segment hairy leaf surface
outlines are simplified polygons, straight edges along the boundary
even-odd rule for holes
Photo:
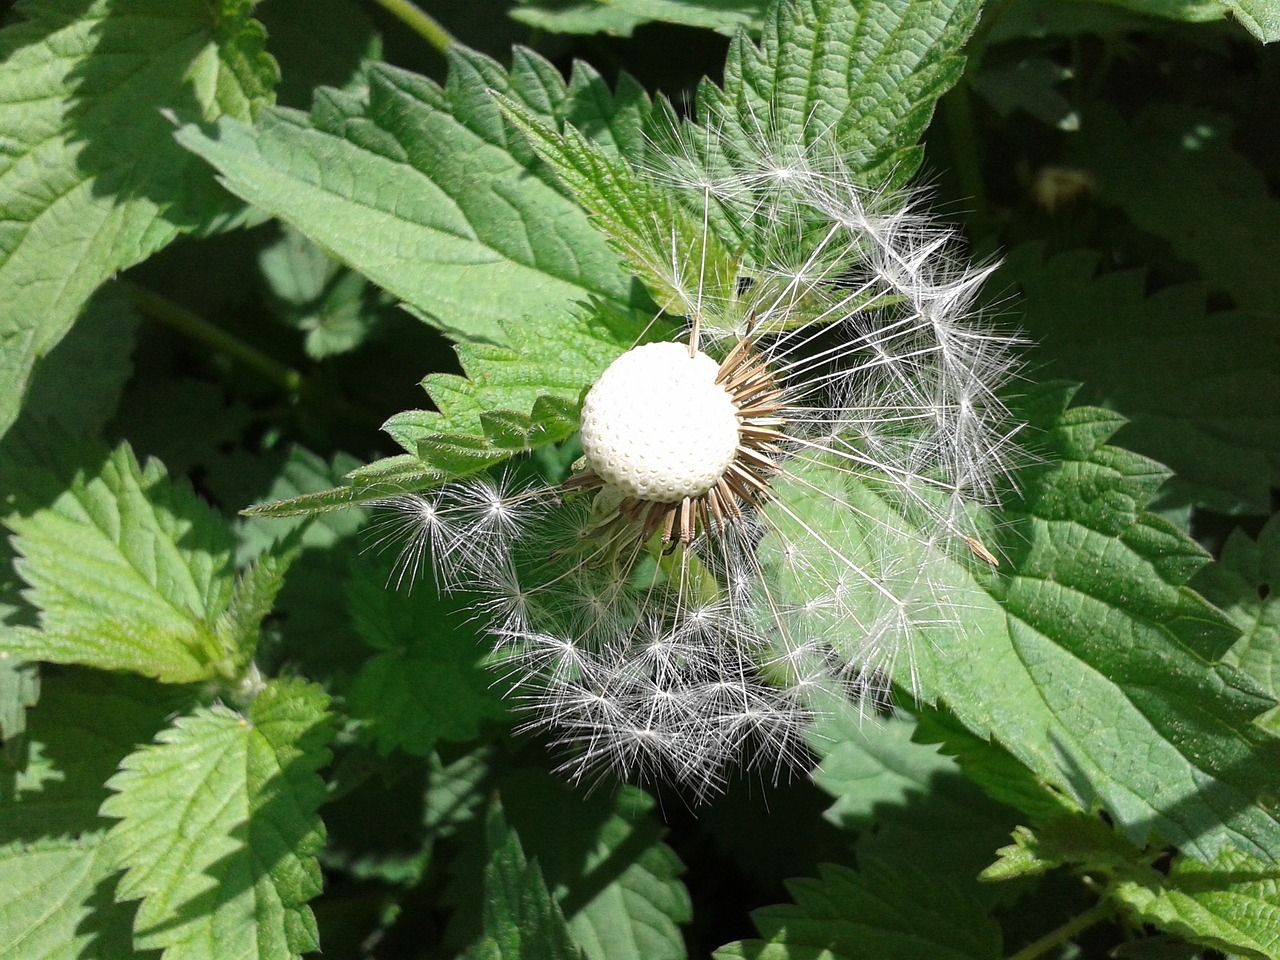
[[[19,8],[26,19],[0,32],[0,61],[6,65],[0,84],[0,207],[6,212],[0,235],[0,387],[0,434],[13,423],[34,365],[62,338],[93,291],[121,268],[139,262],[169,242],[180,230],[195,228],[226,209],[225,197],[173,141],[171,124],[160,111],[208,121],[223,115],[245,119],[268,100],[277,75],[273,60],[263,52],[263,33],[244,0],[30,0]]]
[[[233,621],[218,622],[236,595],[232,560],[234,545],[229,527],[183,484],[173,483],[157,460],[141,467],[126,444],[109,455],[76,469],[72,455],[30,448],[21,474],[14,474],[19,513],[7,522],[16,535],[17,570],[29,587],[24,596],[40,611],[40,630],[13,626],[0,635],[0,647],[23,658],[135,671],[170,682],[191,682],[234,670],[251,650],[256,634],[236,633]]]
[[[628,303],[631,285],[582,212],[559,189],[537,175],[524,143],[513,143],[487,90],[496,89],[540,112],[573,111],[572,95],[551,66],[530,52],[520,51],[510,74],[480,54],[456,48],[451,52],[449,78],[444,89],[420,76],[381,63],[369,66],[367,96],[322,87],[310,115],[287,109],[265,110],[254,127],[226,118],[210,131],[188,125],[178,135],[182,144],[214,165],[230,190],[281,219],[404,302],[417,313],[461,341],[505,342],[504,321],[535,324],[567,314],[575,303],[594,297]]]
[[[1243,633],[1223,659],[1239,667],[1274,697],[1280,698],[1280,516],[1273,516],[1255,541],[1237,529],[1228,537],[1218,561],[1202,570],[1191,583],[1206,597],[1219,606]]]
[[[767,4],[766,0],[576,0],[566,3],[543,0],[525,0],[510,12],[513,18],[532,27],[554,33],[605,33],[615,36],[629,37],[637,27],[654,21],[715,30],[732,36],[740,27],[758,28],[763,21]]]
[[[337,509],[479,470],[533,447],[563,440],[576,429],[578,395],[612,359],[635,342],[651,313],[633,314],[631,303],[649,303],[641,288],[625,275],[603,237],[537,159],[522,135],[510,131],[489,91],[495,90],[536,117],[568,120],[608,156],[641,148],[649,101],[640,86],[624,80],[612,94],[598,73],[580,64],[566,83],[546,60],[517,49],[510,74],[480,54],[456,49],[445,88],[387,66],[372,67],[367,100],[336,90],[323,91],[310,117],[286,110],[269,111],[255,129],[228,121],[214,137],[189,126],[179,137],[216,166],[231,186],[397,296],[459,340],[459,359],[468,377],[434,373],[423,382],[438,410],[398,413],[384,427],[409,453],[370,464],[353,475],[354,484],[255,509],[259,515],[283,516]]]
[[[527,853],[541,864],[548,888],[564,914],[574,941],[589,960],[683,960],[687,953],[677,925],[689,920],[689,897],[678,876],[684,869],[673,851],[661,841],[662,831],[652,813],[653,800],[637,788],[625,787],[612,794],[601,791],[587,797],[539,771],[524,770],[498,777],[485,785],[501,794],[507,818],[522,836]],[[454,867],[456,877],[447,896],[458,907],[450,933],[452,939],[468,939],[478,924],[479,863],[465,854]]]
[[[901,863],[890,867],[867,858],[857,870],[831,864],[820,866],[818,879],[797,879],[786,884],[795,904],[769,907],[753,912],[753,920],[763,939],[731,944],[714,952],[717,960],[913,960],[925,956],[946,960],[993,960],[1000,956],[1000,930],[975,901],[947,882]]]
[[[1264,43],[1280,42],[1280,4],[1275,0],[1222,0],[1225,6],[1229,8],[1236,19],[1258,39]]]
[[[843,161],[868,184],[908,180],[922,160],[916,144],[931,118],[936,101],[959,79],[965,62],[958,52],[976,23],[982,0],[894,0],[852,3],[847,0],[796,0],[777,4],[767,18],[759,46],[740,33],[732,43],[725,66],[722,88],[706,82],[699,87],[699,119],[724,139],[727,148],[758,152],[762,135],[775,143],[810,145],[829,138],[838,144]]]
[[[1136,919],[1196,943],[1233,955],[1280,959],[1280,867],[1262,864],[1233,850],[1225,850],[1208,865],[1181,856],[1174,859],[1165,876],[1151,869],[1114,883],[1111,893]]]
[[[515,102],[502,97],[498,101],[506,116],[528,139],[534,150],[572,191],[626,265],[644,284],[661,309],[676,316],[694,316],[703,297],[724,302],[734,294],[733,260],[711,232],[703,230],[702,222],[661,189],[641,177],[625,160],[614,157],[569,125],[558,130]]]
[[[316,687],[294,679],[270,681],[243,714],[222,706],[199,709],[180,717],[155,740],[124,760],[121,771],[107,783],[114,794],[102,804],[101,814],[119,820],[108,836],[108,852],[117,866],[126,870],[115,893],[119,900],[140,900],[134,930],[138,947],[163,949],[165,960],[236,957],[286,960],[319,948],[315,926],[307,901],[320,892],[321,880],[315,857],[325,838],[316,810],[324,798],[324,785],[315,772],[329,760],[328,698]]]
[[[1044,429],[1050,463],[1023,472],[1023,498],[1006,509],[1011,520],[999,540],[1009,573],[990,576],[983,588],[1002,605],[966,613],[964,630],[950,636],[951,651],[929,643],[921,660],[923,681],[973,731],[992,735],[1041,776],[1069,792],[1086,810],[1100,801],[1130,840],[1140,844],[1153,832],[1205,860],[1229,843],[1271,862],[1280,854],[1280,814],[1270,796],[1268,767],[1280,757],[1280,741],[1266,735],[1253,721],[1273,704],[1257,686],[1232,667],[1218,664],[1236,637],[1227,620],[1183,584],[1206,559],[1192,542],[1142,509],[1166,474],[1156,463],[1104,444],[1119,420],[1098,410],[1047,408],[1031,420]]]
[[[857,518],[900,527],[901,570],[927,570],[926,593],[915,600],[914,635],[894,666],[903,689],[928,702],[941,702],[977,735],[995,739],[1035,773],[1070,795],[1083,810],[1101,804],[1129,839],[1141,847],[1152,833],[1207,861],[1229,844],[1271,863],[1280,860],[1280,816],[1271,793],[1280,744],[1254,721],[1275,703],[1240,671],[1221,662],[1237,633],[1221,613],[1184,585],[1207,559],[1197,546],[1166,523],[1141,511],[1167,474],[1158,464],[1103,443],[1121,422],[1114,414],[1085,407],[1066,411],[1064,394],[1044,391],[1028,415],[1042,436],[1044,463],[1021,473],[1022,498],[1005,507],[1005,523],[988,543],[1002,559],[999,571],[929,555],[920,543],[927,539],[869,489],[850,489],[855,515],[828,509],[826,497],[794,490],[781,494],[853,556],[866,536],[883,536],[883,527],[864,528]]]
[[[549,893],[538,864],[527,861],[518,834],[506,823],[501,806],[495,801],[487,819],[489,859],[484,872],[485,899],[482,937],[465,956],[470,960],[539,960],[552,957],[573,960],[581,955],[574,945],[560,909]]]
[[[17,960],[121,960],[135,956],[131,939],[132,908],[112,902],[116,865],[104,847],[109,821],[98,816],[98,808],[108,792],[103,785],[121,759],[140,742],[151,738],[180,699],[139,678],[70,670],[44,678],[43,704],[31,713],[25,760],[8,744],[0,766],[4,774],[0,781],[0,955]]]
[[[999,275],[1018,284],[1023,296],[1023,328],[1037,346],[1035,357],[1045,364],[1043,374],[1083,381],[1082,399],[1112,408],[1127,418],[1117,442],[1170,466],[1177,474],[1161,499],[1176,506],[1190,503],[1230,512],[1269,512],[1271,486],[1280,485],[1280,325],[1257,314],[1236,311],[1206,314],[1204,290],[1197,286],[1169,287],[1150,297],[1144,295],[1144,276],[1139,270],[1097,274],[1099,254],[1083,250],[1044,260],[1040,248],[1024,247],[1011,252]],[[1141,365],[1131,362],[1135,354],[1147,358]]]

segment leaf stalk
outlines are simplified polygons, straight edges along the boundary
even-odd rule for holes
[[[1051,950],[1067,942],[1088,928],[1108,918],[1111,913],[1111,906],[1106,901],[1101,901],[1089,909],[1075,916],[1058,927],[1007,957],[1006,960],[1034,960],[1046,954]]]
[[[447,54],[449,48],[457,44],[457,40],[433,17],[409,0],[376,0],[374,1],[420,36],[442,56]]]
[[[136,309],[144,315],[162,323],[186,337],[206,345],[253,370],[293,399],[309,399],[354,423],[367,426],[372,418],[340,398],[330,396],[319,390],[299,371],[282,363],[188,309],[156,292],[126,280],[121,282]]]

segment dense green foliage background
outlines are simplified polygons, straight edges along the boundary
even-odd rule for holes
[[[329,957],[786,958],[1280,957],[1280,600],[1280,327],[1280,32],[1276,0],[558,0],[376,0],[25,0],[5,15],[0,41],[0,508],[9,535],[0,545],[0,956],[8,958],[289,958],[322,948]],[[523,735],[485,666],[484,632],[458,599],[389,587],[394,557],[369,548],[370,502],[394,483],[423,486],[505,464],[557,476],[574,460],[579,396],[665,298],[661,278],[626,254],[654,200],[627,180],[661,95],[695,116],[715,101],[746,127],[764,109],[799,144],[821,123],[863,184],[922,179],[982,256],[1003,260],[986,289],[990,313],[1028,339],[1023,379],[1011,393],[1030,450],[1002,509],[987,518],[999,569],[955,563],[944,586],[964,616],[936,632],[897,711],[874,719],[835,709],[812,739],[813,772],[778,783],[747,774],[703,808],[662,785],[569,784],[538,737]]]

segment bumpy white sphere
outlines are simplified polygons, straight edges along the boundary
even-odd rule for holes
[[[666,342],[641,345],[622,355],[609,366],[587,394],[582,411],[581,440],[587,464],[596,475],[628,497],[668,504],[707,493],[717,482],[734,459],[739,427],[734,401],[726,389],[715,382],[719,364],[701,351],[691,358],[687,344]]]

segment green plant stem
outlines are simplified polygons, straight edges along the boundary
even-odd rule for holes
[[[941,104],[951,145],[956,174],[963,192],[974,204],[968,219],[973,238],[977,243],[991,236],[991,227],[985,187],[982,177],[982,165],[975,130],[969,90],[962,81],[942,99]]]
[[[1093,925],[1107,918],[1111,912],[1111,906],[1105,902],[1099,902],[1089,909],[1078,915],[1006,958],[1006,960],[1033,960],[1042,956],[1054,948],[1065,943]]]
[[[300,372],[273,359],[249,344],[218,327],[191,311],[155,292],[126,281],[125,285],[135,307],[146,316],[159,321],[190,338],[205,344],[250,368],[288,394],[296,396],[304,392],[305,378]]]
[[[374,0],[382,7],[419,35],[442,55],[446,54],[449,48],[457,43],[456,39],[435,19],[409,0]]]
[[[197,314],[153,291],[128,281],[121,281],[137,310],[148,317],[158,321],[189,338],[206,345],[253,370],[293,399],[310,399],[350,421],[367,427],[373,419],[342,399],[331,397],[313,387],[302,373],[272,358],[239,338],[216,326]]]

